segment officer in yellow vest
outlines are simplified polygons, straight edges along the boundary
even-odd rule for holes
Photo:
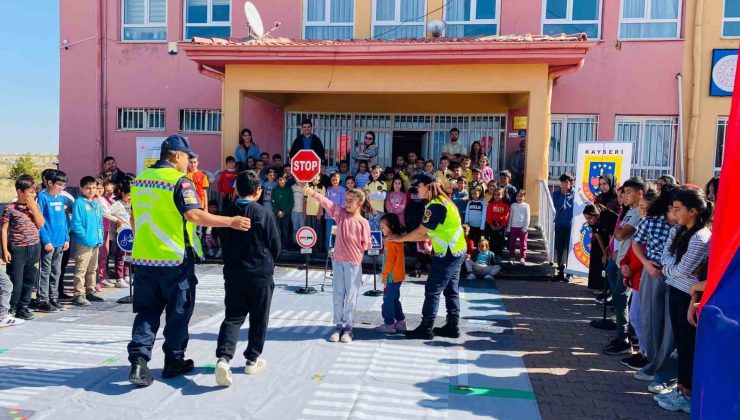
[[[163,350],[165,354],[163,378],[171,378],[191,371],[194,366],[193,360],[185,359],[184,355],[188,341],[188,324],[194,308],[197,279],[194,272],[194,262],[202,255],[200,241],[195,232],[195,226],[228,227],[244,231],[250,229],[250,219],[242,217],[223,217],[204,212],[193,184],[185,175],[189,159],[196,156],[188,140],[178,135],[171,135],[161,145],[160,160],[140,174],[133,183],[131,191],[135,238],[132,254],[133,263],[136,267],[133,300],[133,310],[136,314],[132,330],[132,339],[128,346],[129,359],[131,366],[129,381],[136,386],[144,387],[152,384],[153,380],[147,365],[159,326],[162,312],[166,313]]]
[[[426,174],[419,174],[414,183],[420,196],[430,202],[426,205],[421,226],[406,234],[388,240],[399,242],[414,242],[426,240],[431,238],[434,255],[425,286],[425,297],[422,309],[422,322],[416,329],[406,332],[406,337],[412,339],[431,339],[436,335],[444,337],[458,338],[460,305],[458,293],[458,286],[461,267],[465,259],[467,249],[460,215],[456,206],[444,192],[441,184],[434,178]],[[439,305],[440,293],[444,294],[447,313],[447,322],[442,328],[433,328]]]

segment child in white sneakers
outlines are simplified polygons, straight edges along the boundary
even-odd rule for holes
[[[362,259],[365,251],[370,250],[370,227],[368,221],[361,215],[361,208],[366,199],[363,191],[355,188],[347,191],[345,202],[345,209],[340,207],[313,188],[305,184],[304,189],[305,195],[318,201],[322,208],[326,210],[337,223],[333,263],[334,272],[333,279],[333,302],[335,331],[329,336],[329,341],[348,343],[352,341],[352,329],[355,316],[357,299],[362,282]]]
[[[400,290],[401,284],[405,278],[405,267],[404,244],[400,242],[389,242],[385,241],[385,259],[382,276],[382,280],[384,287],[382,310],[382,315],[384,320],[384,324],[376,327],[376,331],[386,333],[405,332],[407,328],[400,300]],[[398,216],[393,213],[385,213],[380,220],[380,228],[384,238],[393,235],[401,235],[403,232]]]
[[[6,266],[5,262],[2,258],[2,249],[0,249],[0,328],[20,325],[26,322],[22,319],[16,318],[11,314],[10,307],[10,300],[13,289],[13,285],[9,277],[6,273]]]

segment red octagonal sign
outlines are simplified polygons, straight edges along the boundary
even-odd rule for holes
[[[320,172],[320,167],[321,161],[318,155],[312,149],[303,149],[296,153],[291,160],[291,172],[298,182],[311,182]]]

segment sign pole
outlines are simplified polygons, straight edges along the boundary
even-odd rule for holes
[[[306,255],[305,274],[306,272],[305,282],[305,286],[298,289],[295,293],[302,294],[313,294],[318,293],[316,289],[309,286],[309,256],[312,252],[312,247],[316,244],[317,238],[316,232],[310,227],[304,226],[299,229],[296,233],[296,241],[301,248],[301,253]]]
[[[383,295],[383,291],[377,289],[377,255],[373,255],[373,289],[369,290],[364,293],[365,296],[377,297]]]
[[[382,290],[378,290],[377,285],[377,257],[383,248],[382,231],[371,231],[371,248],[367,253],[373,257],[373,289],[365,292],[364,295],[374,297],[382,296],[384,292]]]

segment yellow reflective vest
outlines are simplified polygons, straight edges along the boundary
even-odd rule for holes
[[[426,206],[425,212],[428,212],[429,207],[433,205],[442,205],[447,209],[445,220],[433,230],[429,230],[427,234],[432,240],[432,246],[434,253],[438,256],[442,256],[446,255],[448,250],[454,255],[459,255],[467,250],[461,219],[457,206],[449,199],[440,199],[439,197],[431,200]]]

